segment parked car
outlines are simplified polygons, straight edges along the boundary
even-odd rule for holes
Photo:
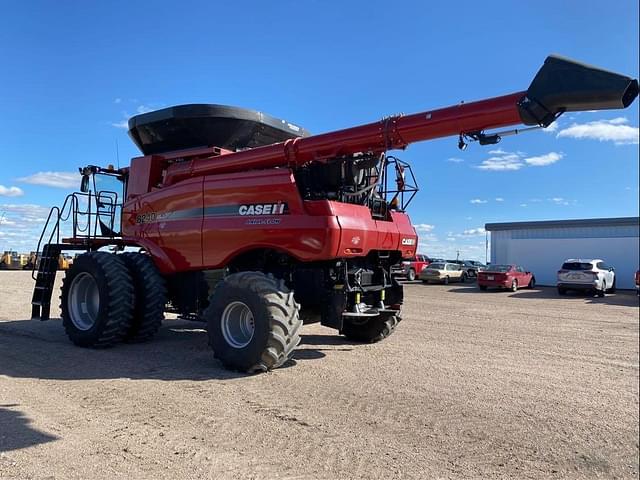
[[[467,276],[473,278],[477,277],[478,272],[486,268],[486,265],[482,264],[481,262],[468,260],[446,260],[450,263],[455,263],[463,266],[465,271],[467,272]]]
[[[491,265],[485,270],[479,272],[477,281],[480,289],[484,291],[491,287],[504,288],[509,289],[514,292],[522,287],[535,288],[535,277],[533,273],[518,265]]]
[[[401,276],[406,278],[407,280],[412,281],[416,279],[417,273],[421,272],[423,268],[431,263],[431,259],[427,256],[422,254],[417,254],[415,258],[403,261],[391,267],[391,274],[395,276]]]
[[[563,264],[561,268],[557,273],[557,287],[559,295],[563,295],[570,290],[588,291],[595,292],[602,298],[606,292],[614,293],[616,289],[615,270],[600,259],[568,259]]]
[[[419,278],[424,283],[436,282],[446,284],[452,281],[466,282],[468,275],[462,266],[454,263],[446,262],[434,262],[423,269],[420,273]]]
[[[640,297],[640,269],[636,271],[635,276],[635,283],[637,295],[639,295]]]

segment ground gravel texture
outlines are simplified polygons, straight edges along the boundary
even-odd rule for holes
[[[155,340],[145,344],[123,344],[107,350],[82,349],[69,344],[59,319],[43,322],[29,320],[32,282],[27,272],[0,272],[0,478],[294,479],[559,478],[638,478],[638,343],[638,300],[633,292],[621,292],[603,299],[578,296],[558,297],[552,288],[511,292],[479,292],[475,285],[407,285],[404,318],[394,335],[377,345],[355,345],[320,325],[305,325],[301,345],[290,365],[267,374],[244,376],[223,370],[208,348],[206,334],[197,323],[167,319]]]

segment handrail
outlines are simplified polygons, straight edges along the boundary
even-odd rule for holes
[[[72,233],[72,238],[82,238],[86,239],[97,238],[105,238],[102,232],[98,233],[98,224],[102,221],[101,217],[107,217],[109,230],[114,232],[117,209],[123,206],[118,201],[118,193],[111,191],[101,191],[96,194],[90,192],[75,192],[67,195],[63,203],[62,207],[54,206],[50,209],[37,245],[36,256],[32,266],[32,278],[36,280],[36,268],[41,251],[44,246],[52,243],[55,237],[55,243],[60,243],[60,236],[61,224],[71,219]],[[87,206],[85,210],[80,209],[80,197],[87,199]],[[54,223],[47,242],[43,244],[47,232],[53,219]],[[80,225],[80,217],[86,217],[86,224]],[[92,206],[94,200],[96,203],[95,212]],[[116,238],[113,234],[106,238]]]

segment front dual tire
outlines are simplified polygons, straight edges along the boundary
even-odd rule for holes
[[[79,346],[101,348],[110,347],[124,339],[133,318],[134,295],[132,278],[123,260],[112,254],[104,252],[92,252],[78,256],[72,266],[67,272],[63,281],[61,295],[62,322],[67,335],[73,343]]]
[[[166,289],[163,277],[159,274],[150,256],[137,253],[126,253],[119,255],[99,251],[84,254],[77,257],[63,280],[61,295],[62,322],[68,336],[73,343],[81,347],[104,348],[110,347],[121,341],[134,342],[147,341],[155,335],[163,319],[164,305],[166,301]]]

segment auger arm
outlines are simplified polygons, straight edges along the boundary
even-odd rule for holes
[[[482,140],[485,130],[520,124],[547,127],[563,112],[573,111],[619,109],[628,107],[638,95],[638,80],[558,56],[548,56],[527,90],[503,96],[407,115],[392,116],[377,122],[322,134],[288,140],[284,142],[243,151],[205,154],[191,160],[172,163],[167,169],[163,184],[168,185],[189,177],[270,168],[280,166],[299,167],[311,161],[324,161],[361,152],[380,152],[407,147],[411,143],[449,136],[463,135]]]

